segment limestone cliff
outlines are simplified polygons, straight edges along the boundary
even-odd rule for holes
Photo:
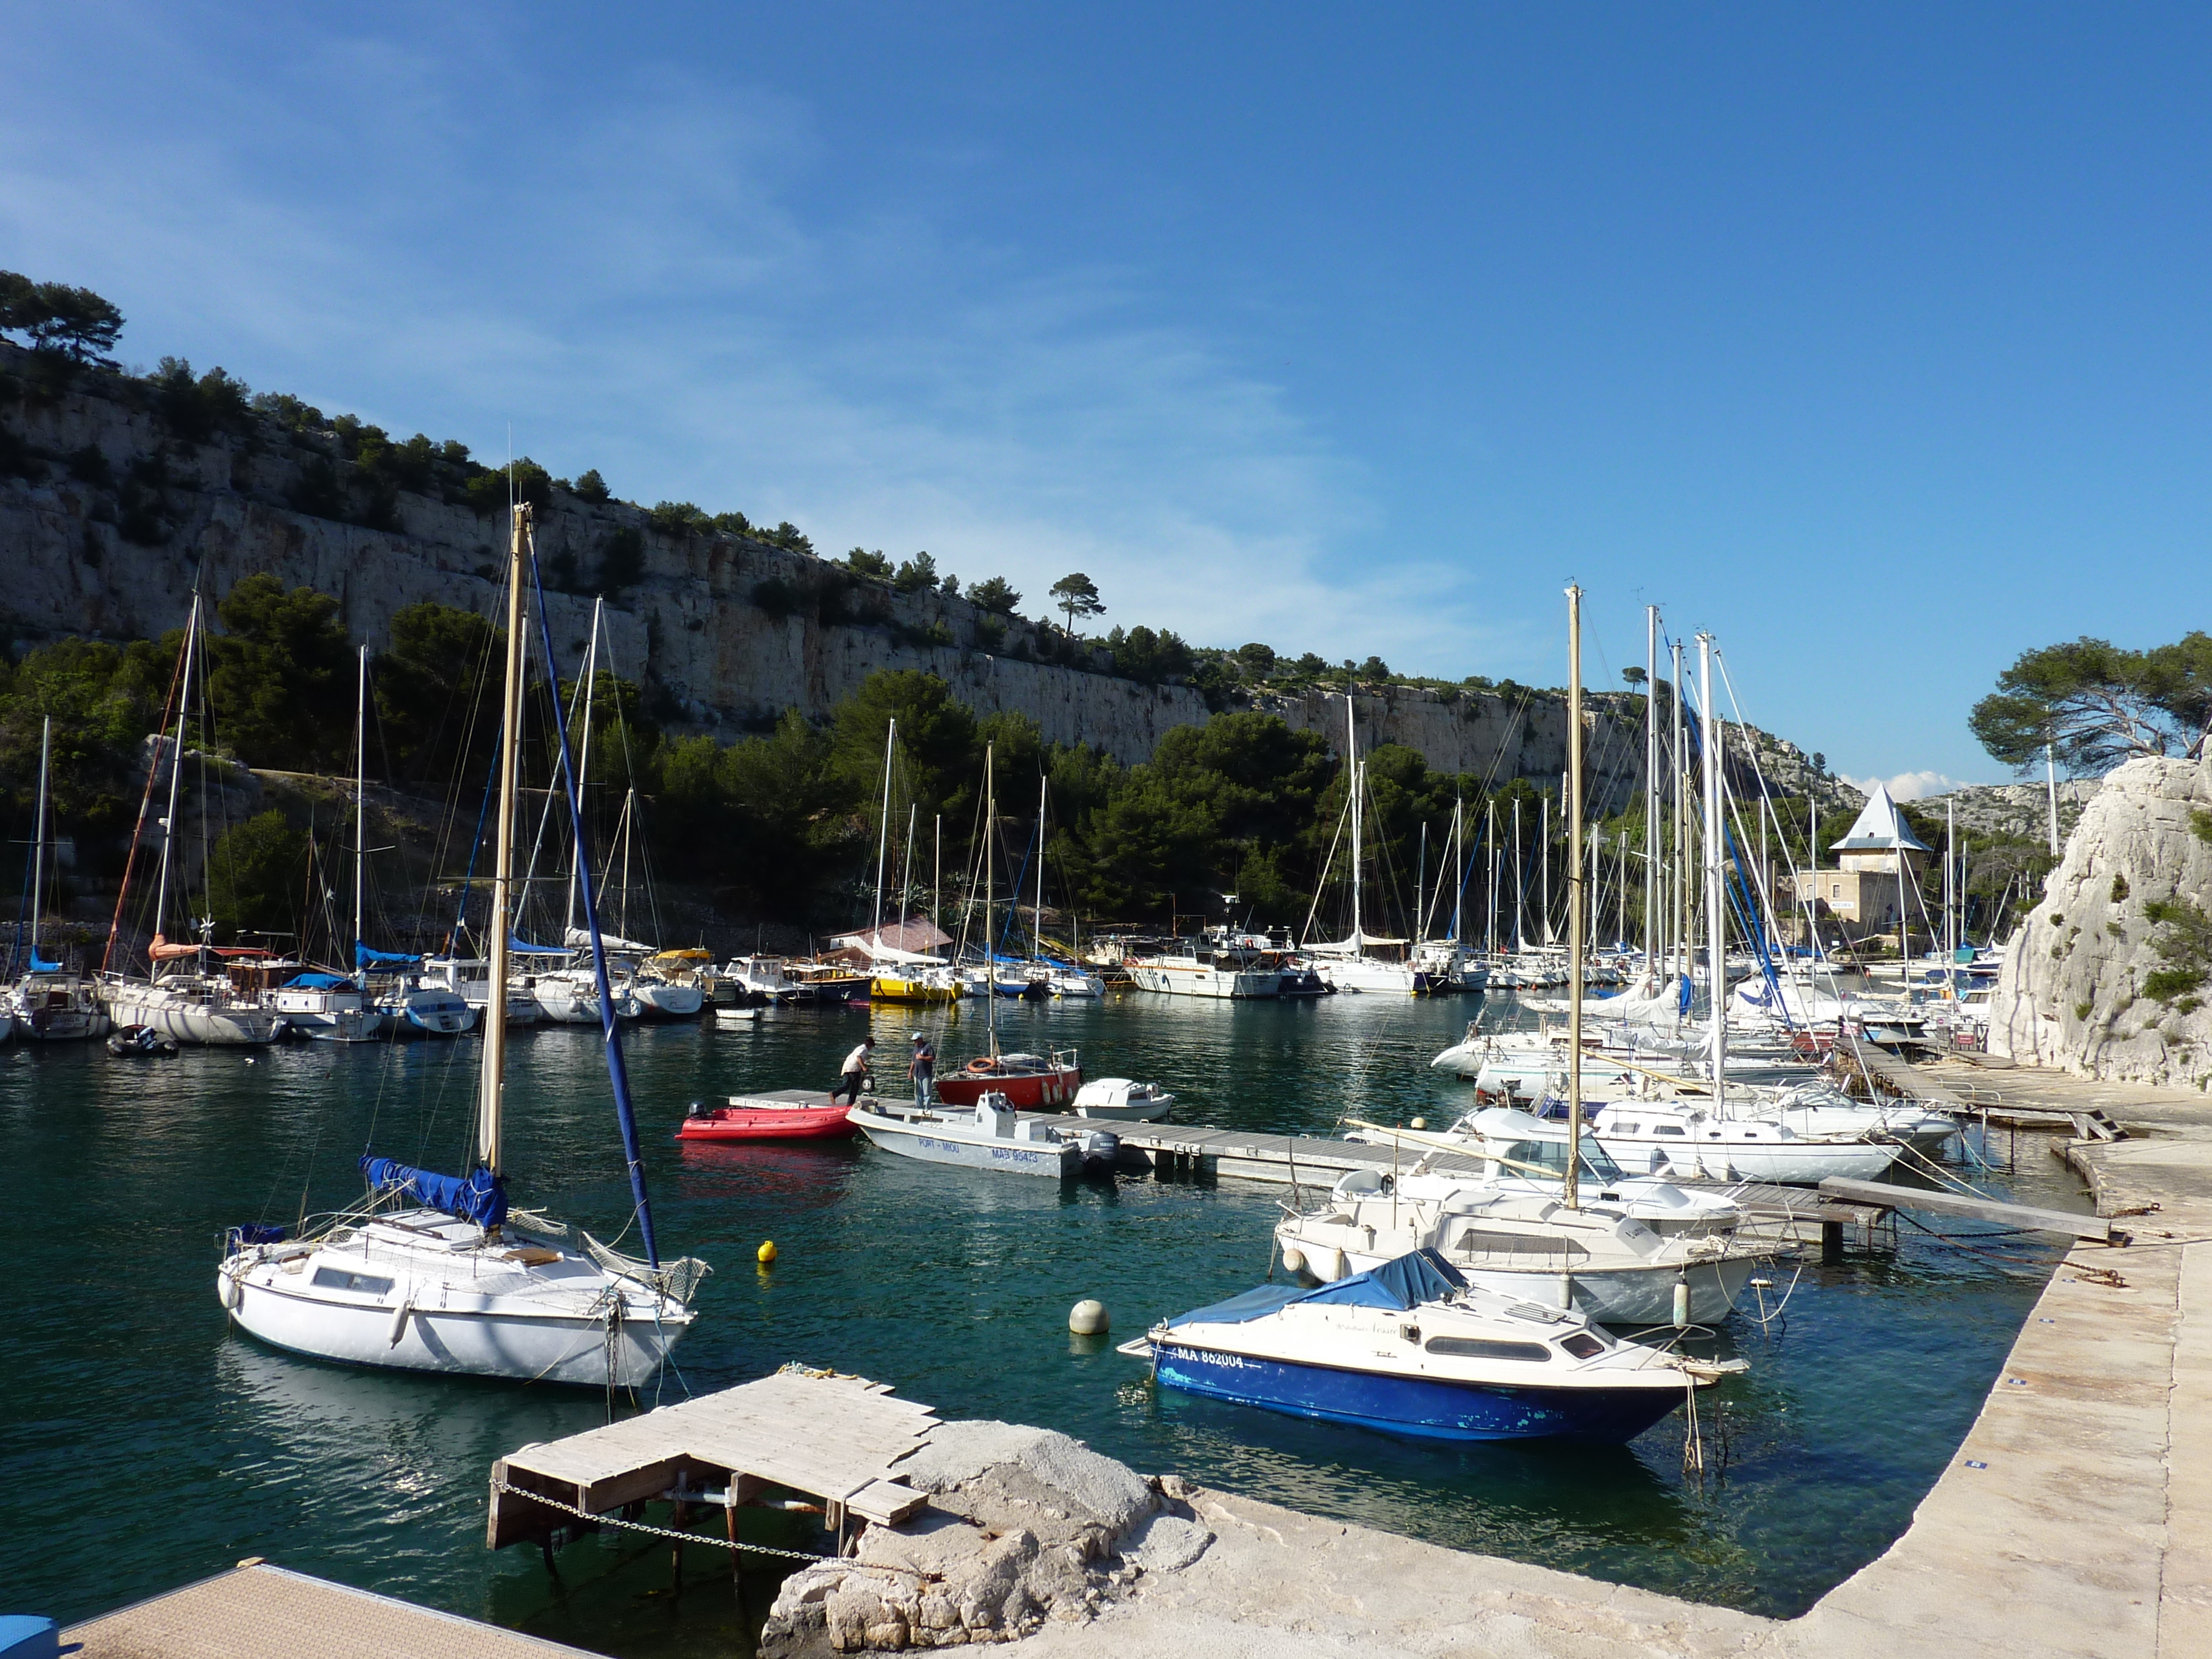
[[[299,429],[246,415],[197,434],[181,431],[143,382],[98,373],[39,395],[22,353],[0,345],[0,628],[18,642],[67,635],[147,637],[182,623],[193,589],[220,597],[243,575],[262,571],[336,596],[349,633],[379,645],[396,610],[423,599],[489,614],[504,544],[500,515],[476,511],[462,492],[378,486],[330,428]],[[1103,650],[1066,642],[1049,624],[999,616],[938,590],[899,593],[816,556],[744,536],[664,531],[639,507],[555,490],[538,514],[540,556],[548,568],[574,573],[563,585],[587,590],[619,538],[639,554],[639,574],[608,601],[608,631],[617,671],[647,683],[671,724],[737,736],[794,707],[817,719],[875,669],[920,669],[939,676],[978,714],[1014,710],[1036,719],[1048,740],[1088,743],[1128,763],[1148,758],[1166,731],[1208,718],[1206,701],[1187,684],[1147,685],[1113,676]],[[1564,697],[1375,685],[1358,697],[1362,741],[1405,743],[1451,772],[1555,784],[1567,761]],[[1641,789],[1644,744],[1632,701],[1614,693],[1587,710],[1591,799],[1616,811]],[[1262,695],[1256,703],[1341,745],[1342,696]],[[549,596],[556,648],[572,671],[588,631],[592,599],[581,591]],[[1762,765],[1781,788],[1835,791],[1791,745],[1761,737]]]
[[[2167,1006],[2141,994],[2145,978],[2162,964],[2149,946],[2157,928],[2145,915],[2146,904],[2178,896],[2196,901],[2212,890],[2212,848],[2192,830],[2191,813],[2212,807],[2212,766],[2203,761],[2142,758],[2117,768],[2089,799],[2039,902],[2012,939],[1992,1008],[1990,1047],[1993,1054],[2107,1079],[2204,1087],[2212,1079],[2212,1008],[2184,1009],[2187,998]]]

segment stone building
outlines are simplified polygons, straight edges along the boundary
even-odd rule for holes
[[[1922,870],[1931,850],[1915,836],[1885,787],[1877,784],[1846,836],[1827,849],[1838,855],[1838,867],[1796,872],[1789,898],[1801,918],[1808,906],[1826,936],[1838,934],[1853,940],[1897,929],[1905,894],[1917,890]]]

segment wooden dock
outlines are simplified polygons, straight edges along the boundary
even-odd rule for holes
[[[850,1519],[886,1524],[905,1518],[922,1505],[926,1495],[898,1482],[893,1466],[926,1443],[936,1423],[932,1407],[895,1398],[886,1386],[855,1377],[789,1370],[556,1441],[526,1446],[495,1462],[493,1469],[486,1543],[494,1549],[527,1540],[550,1547],[554,1532],[652,1501],[722,1509],[730,1540],[736,1540],[736,1511],[749,1507],[793,1508],[790,1502],[770,1499],[769,1488],[781,1488],[818,1501],[827,1530],[841,1535]]]
[[[283,1569],[255,1559],[213,1577],[85,1621],[62,1632],[62,1652],[78,1659],[593,1659],[585,1650]]]

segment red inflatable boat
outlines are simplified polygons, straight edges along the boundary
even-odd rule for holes
[[[853,1132],[848,1118],[852,1107],[818,1092],[793,1090],[762,1096],[729,1097],[727,1104],[715,1107],[696,1102],[676,1133],[681,1140],[796,1140],[844,1136]]]

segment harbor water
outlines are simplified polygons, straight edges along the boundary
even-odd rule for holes
[[[948,1416],[997,1418],[1060,1428],[1131,1464],[1392,1532],[1778,1616],[1795,1613],[1887,1547],[1958,1445],[2059,1250],[2054,1241],[1965,1222],[1902,1223],[1895,1246],[1773,1269],[1779,1322],[1734,1321],[1723,1342],[1752,1366],[1705,1396],[1706,1472],[1686,1476],[1679,1412],[1626,1448],[1419,1444],[1157,1391],[1113,1343],[1266,1277],[1281,1189],[1232,1181],[1043,1180],[917,1164],[860,1145],[681,1146],[670,1137],[688,1102],[744,1091],[823,1085],[872,1021],[889,1090],[918,1024],[936,1030],[947,1067],[981,1048],[977,1013],[772,1012],[744,1030],[687,1024],[631,1030],[627,1042],[663,1251],[696,1254],[715,1267],[662,1397],[731,1385],[793,1361],[873,1376]],[[696,1548],[678,1590],[665,1545],[611,1534],[570,1546],[550,1577],[535,1551],[483,1548],[487,1476],[501,1453],[604,1422],[601,1393],[349,1370],[272,1352],[228,1329],[213,1285],[222,1230],[349,1201],[363,1150],[440,1168],[465,1166],[478,1048],[474,1041],[344,1047],[305,1043],[124,1062],[92,1043],[0,1048],[0,1149],[12,1197],[0,1222],[20,1315],[0,1395],[0,1576],[8,1608],[78,1619],[204,1577],[247,1555],[623,1656],[738,1652],[750,1643],[721,1552]],[[1176,1093],[1178,1121],[1328,1135],[1343,1115],[1443,1124],[1472,1094],[1427,1063],[1459,1036],[1472,1003],[1344,996],[1310,1005],[1187,1003],[1138,996],[1004,1010],[1005,1047],[1079,1048],[1086,1075],[1150,1078]],[[629,1207],[595,1030],[560,1027],[519,1036],[509,1069],[508,1179],[514,1196],[616,1241]],[[2040,1138],[2021,1136],[2017,1173],[1995,1172],[1985,1188],[2052,1207],[2087,1207]],[[1111,1310],[1111,1339],[1071,1337],[1067,1309],[1091,1297]],[[747,1584],[752,1623],[772,1591],[767,1576]]]

